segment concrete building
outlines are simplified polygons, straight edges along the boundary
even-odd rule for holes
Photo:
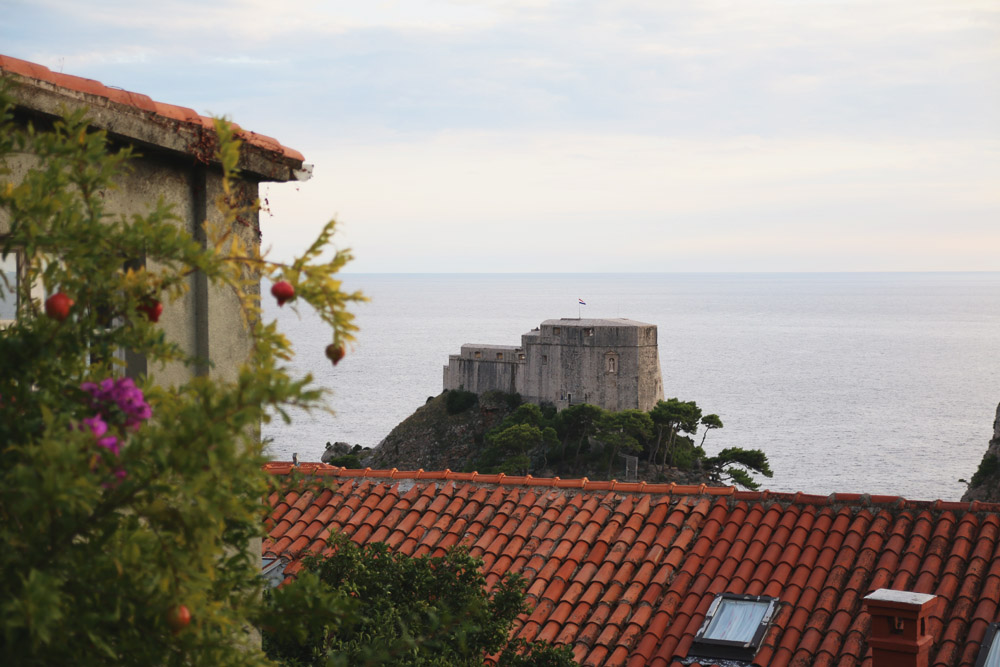
[[[495,390],[520,394],[524,400],[536,403],[550,403],[561,409],[580,403],[593,404],[609,410],[640,409],[649,411],[663,396],[662,381],[658,353],[656,325],[625,319],[564,319],[545,320],[540,327],[522,335],[520,346],[464,344],[459,355],[451,355],[444,369],[444,390],[463,389],[477,393]]]
[[[217,141],[212,119],[186,108],[155,101],[144,95],[106,86],[93,80],[54,72],[34,63],[0,55],[0,81],[11,84],[9,92],[15,98],[15,121],[42,127],[60,117],[65,110],[85,107],[93,127],[107,131],[111,146],[132,146],[138,155],[120,177],[117,188],[103,193],[108,213],[116,216],[148,213],[162,196],[180,219],[178,223],[204,242],[203,223],[222,219],[214,204],[221,193],[221,171],[214,157]],[[190,289],[180,300],[165,304],[160,324],[168,339],[179,343],[186,352],[211,361],[211,373],[221,378],[234,378],[240,364],[247,359],[251,343],[234,295],[225,290],[209,287],[203,274],[192,274]],[[303,166],[303,156],[273,139],[235,127],[237,137],[243,141],[236,192],[237,205],[258,200],[258,184],[265,181],[286,181],[307,178],[309,168]],[[162,368],[147,369],[145,358],[126,354],[127,374],[135,376],[150,372],[163,386],[184,383],[194,373],[209,373],[209,365],[191,369],[179,363]],[[249,245],[260,245],[259,217],[256,212],[242,216],[233,229]],[[27,156],[11,165],[15,178],[30,166],[34,158]],[[2,269],[8,276],[16,274],[16,257],[9,256]],[[10,228],[0,211],[0,237]]]

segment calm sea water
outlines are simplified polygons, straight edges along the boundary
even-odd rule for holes
[[[775,474],[764,487],[780,491],[886,493],[917,499],[958,499],[986,448],[1000,394],[1000,273],[851,274],[535,274],[347,275],[345,287],[362,289],[372,301],[355,309],[361,330],[356,346],[335,369],[323,356],[330,336],[313,313],[277,307],[265,300],[296,348],[294,371],[313,374],[318,384],[331,389],[329,404],[335,413],[296,414],[291,426],[277,420],[264,427],[274,458],[288,460],[295,451],[303,461],[319,460],[327,440],[374,446],[399,422],[442,389],[442,368],[463,343],[519,344],[521,335],[551,317],[624,317],[657,324],[665,395],[696,401],[705,413],[718,413],[726,426],[709,434],[705,447],[711,454],[730,445],[765,450]]]

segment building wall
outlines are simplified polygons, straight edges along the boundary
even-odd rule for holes
[[[451,355],[444,369],[444,389],[463,389],[479,393],[494,390],[520,393],[524,400],[537,403],[551,403],[560,409],[579,403],[589,403],[611,410],[635,409],[650,410],[663,396],[657,342],[657,326],[623,319],[591,320],[546,320],[538,329],[523,335],[521,347],[463,344],[460,355]]]
[[[162,197],[178,218],[177,224],[204,242],[204,222],[221,223],[222,215],[214,205],[222,191],[221,169],[205,160],[205,155],[192,155],[188,126],[164,121],[147,112],[45,84],[16,86],[13,90],[18,105],[14,120],[45,126],[64,106],[87,105],[95,125],[107,129],[111,143],[133,145],[136,154],[126,170],[118,176],[117,187],[103,193],[107,213],[116,217],[148,214]],[[252,344],[237,297],[228,289],[209,288],[205,276],[191,275],[187,292],[174,302],[163,301],[164,311],[159,323],[169,341],[177,343],[184,351],[207,362],[190,368],[178,362],[149,368],[142,357],[125,353],[129,375],[147,374],[163,386],[182,384],[198,373],[234,380],[241,364],[247,360]],[[252,203],[257,197],[260,180],[287,180],[293,174],[288,165],[268,162],[257,148],[245,143],[241,155],[241,179],[235,185],[239,202]],[[249,248],[259,244],[259,216],[254,213],[243,215],[233,228]],[[34,164],[35,158],[25,155],[13,159],[11,178],[15,180]],[[0,235],[9,230],[9,222],[0,210]],[[148,260],[147,268],[156,269],[155,262]],[[259,296],[259,285],[251,289]]]

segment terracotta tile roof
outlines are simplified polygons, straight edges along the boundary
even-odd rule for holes
[[[490,586],[509,571],[525,575],[531,611],[518,620],[516,636],[570,645],[582,665],[666,666],[684,659],[716,593],[776,596],[781,604],[753,665],[872,665],[867,641],[870,621],[861,599],[872,590],[886,588],[932,594],[943,599],[927,628],[934,638],[930,665],[973,665],[988,624],[1000,620],[1000,504],[912,501],[894,496],[848,494],[818,495],[739,491],[735,488],[549,479],[443,471],[349,470],[318,464],[270,463],[265,469],[283,478],[296,469],[303,479],[288,478],[295,490],[270,495],[264,556],[288,559],[287,575],[295,576],[302,553],[325,551],[327,534],[336,529],[359,543],[382,541],[407,554],[440,556],[452,544],[465,544],[482,562]]]
[[[99,98],[144,112],[162,119],[214,131],[213,119],[199,114],[192,109],[155,101],[145,95],[107,86],[97,81],[76,76],[54,72],[48,68],[38,64],[8,56],[0,55],[0,71],[47,83],[60,88]],[[246,143],[285,158],[301,163],[304,158],[300,152],[284,146],[271,137],[244,130],[234,123],[237,136]]]

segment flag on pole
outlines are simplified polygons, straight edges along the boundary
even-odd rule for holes
[[[578,298],[579,305],[586,305],[586,302],[583,300]]]

